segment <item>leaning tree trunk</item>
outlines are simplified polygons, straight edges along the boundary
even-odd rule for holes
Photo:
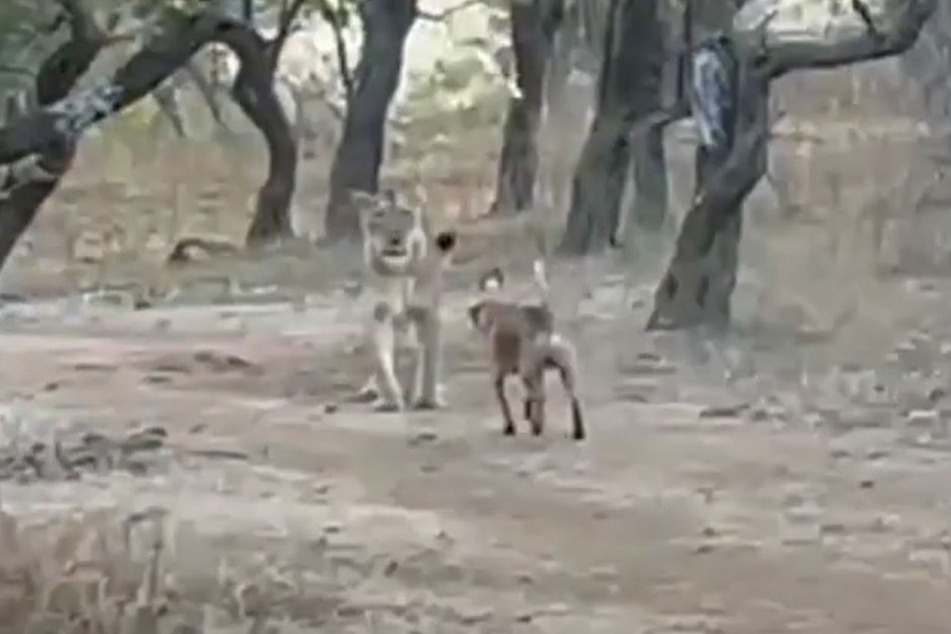
[[[510,99],[503,135],[503,144],[500,157],[495,198],[491,208],[492,213],[514,213],[533,208],[536,179],[539,165],[538,146],[538,135],[541,124],[545,95],[546,76],[551,61],[554,38],[563,18],[564,0],[527,0],[520,2],[510,2],[511,37],[515,56],[516,85],[519,93]]]
[[[71,167],[76,151],[75,140],[63,138],[44,146],[34,158],[37,169],[28,170],[33,174],[18,175],[16,169],[8,169],[5,178],[0,180],[0,270],[6,261],[18,239],[31,224],[40,206],[57,188],[62,177]],[[41,107],[47,107],[66,97],[90,66],[105,44],[104,36],[91,17],[77,3],[64,3],[69,13],[70,39],[59,48],[41,65],[35,81],[37,101]],[[33,178],[38,173],[44,177]]]
[[[703,44],[694,55],[692,106],[700,137],[696,160],[696,183],[695,202],[683,221],[673,261],[655,295],[655,311],[648,325],[649,329],[663,329],[675,324],[680,327],[704,324],[725,328],[730,316],[729,301],[736,279],[743,201],[765,172],[767,161],[769,111],[769,78],[764,69],[748,63],[739,63],[729,40],[724,38]]]
[[[571,202],[567,225],[558,248],[560,253],[579,255],[599,252],[611,245],[618,223],[621,197],[631,157],[631,135],[636,132],[635,122],[659,110],[664,59],[662,26],[658,9],[661,0],[612,0],[599,79],[597,111],[579,161],[573,185]]]
[[[365,0],[360,6],[364,30],[363,51],[355,72],[354,94],[348,105],[342,136],[335,154],[330,175],[330,191],[325,223],[325,234],[330,239],[356,237],[359,232],[358,218],[351,205],[350,196],[353,191],[377,192],[379,182],[379,174],[384,154],[386,119],[392,99],[398,87],[402,68],[405,42],[417,15],[417,0]]]
[[[26,229],[39,207],[71,165],[71,151],[83,133],[93,125],[127,108],[149,94],[207,44],[218,41],[232,49],[239,58],[241,69],[233,87],[235,99],[268,138],[272,159],[268,179],[260,190],[256,217],[273,221],[271,227],[285,227],[290,230],[287,211],[294,186],[295,146],[282,106],[274,94],[264,39],[244,24],[226,17],[203,13],[191,16],[176,15],[163,33],[151,41],[115,72],[111,79],[81,93],[66,97],[64,91],[39,92],[39,100],[51,105],[0,129],[0,165],[8,167],[6,183],[0,183],[0,199],[5,198],[4,206],[16,205],[18,221],[9,220],[6,211],[0,214],[0,268],[6,260],[15,242]],[[52,188],[43,196],[38,188],[43,183]],[[37,80],[38,85],[45,85],[42,71]]]
[[[937,0],[854,0],[849,11],[834,11],[832,5],[819,7],[809,0],[751,0],[736,14],[731,32],[723,39],[724,48],[736,56],[737,72],[734,85],[736,121],[725,157],[720,154],[721,144],[713,143],[716,150],[698,159],[698,174],[704,182],[683,222],[673,258],[655,293],[655,304],[647,328],[682,328],[700,325],[723,326],[729,318],[729,298],[735,284],[743,202],[765,171],[768,136],[768,101],[770,80],[797,69],[832,67],[899,54],[910,47],[935,9]],[[698,118],[702,132],[705,121],[725,121],[714,113],[719,99],[700,98]],[[716,90],[703,89],[699,92],[715,96]]]

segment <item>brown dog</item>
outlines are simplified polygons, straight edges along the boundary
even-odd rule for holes
[[[510,375],[519,375],[525,389],[524,416],[531,426],[532,433],[537,436],[543,432],[545,424],[545,397],[544,376],[546,370],[553,369],[558,371],[564,388],[571,402],[572,438],[581,441],[586,435],[581,405],[577,393],[577,355],[573,345],[554,331],[554,320],[547,294],[548,289],[542,262],[536,262],[535,268],[536,280],[545,293],[543,300],[537,303],[525,303],[484,296],[468,308],[468,315],[472,326],[485,336],[490,346],[494,389],[504,420],[504,435],[514,435],[516,431],[514,420],[505,392],[505,379]],[[479,282],[479,289],[486,296],[501,289],[505,280],[501,270],[496,268],[484,273]]]

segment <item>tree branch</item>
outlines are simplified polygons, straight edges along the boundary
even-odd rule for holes
[[[914,44],[923,25],[936,9],[937,0],[852,0],[853,10],[834,15],[824,3],[816,3],[809,0],[751,0],[739,10],[733,22],[731,37],[744,58],[758,57],[767,62],[772,78],[794,70],[828,68],[894,55],[905,51]]]
[[[33,76],[33,72],[30,68],[12,66],[0,64],[0,74],[15,75],[31,77]]]
[[[203,99],[211,112],[214,119],[219,126],[226,130],[228,129],[227,125],[222,115],[221,109],[216,96],[216,91],[207,78],[193,60],[189,60],[183,67],[184,72],[196,86]]]
[[[269,56],[269,62],[272,74],[276,71],[284,45],[289,37],[293,32],[293,26],[304,5],[305,0],[282,0],[279,16],[279,22],[278,31],[274,39],[270,41],[267,45]]]
[[[354,93],[355,87],[347,52],[345,40],[343,36],[343,24],[339,14],[329,4],[328,0],[318,0],[318,5],[321,15],[331,26],[334,35],[338,69],[344,89],[345,103],[350,104]]]
[[[483,4],[485,0],[465,0],[459,4],[439,12],[429,12],[421,10],[417,10],[417,18],[421,20],[436,22],[440,22],[444,21],[456,13],[472,7],[476,5]]]

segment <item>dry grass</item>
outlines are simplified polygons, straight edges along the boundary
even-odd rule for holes
[[[297,540],[230,536],[226,538],[203,535],[198,527],[177,521],[173,513],[153,506],[131,514],[117,509],[74,511],[24,521],[0,511],[0,546],[4,555],[0,565],[0,632],[23,634],[91,632],[106,634],[135,634],[203,632],[297,632],[302,625],[313,627],[332,621],[365,620],[377,607],[366,597],[379,596],[379,589],[393,569],[383,561],[370,561],[356,570],[326,553],[323,539],[308,543]]]

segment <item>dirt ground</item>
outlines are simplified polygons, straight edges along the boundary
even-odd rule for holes
[[[568,440],[567,408],[555,386],[547,436],[505,438],[491,394],[484,352],[462,316],[477,268],[498,259],[525,274],[527,261],[506,257],[521,236],[507,228],[466,225],[446,307],[448,410],[434,413],[379,414],[349,399],[366,378],[359,326],[370,300],[348,293],[343,280],[357,265],[350,256],[306,248],[257,260],[200,264],[167,284],[179,294],[134,311],[129,288],[112,279],[105,292],[78,294],[90,275],[151,279],[161,267],[117,257],[79,266],[62,255],[62,237],[83,180],[96,178],[79,170],[33,233],[3,285],[32,299],[0,307],[0,429],[6,449],[86,445],[152,427],[159,438],[73,473],[15,471],[0,450],[0,542],[5,553],[0,564],[0,623],[60,633],[71,616],[137,604],[159,611],[162,632],[545,632],[730,634],[948,632],[951,589],[951,404],[947,382],[951,372],[951,278],[875,277],[855,246],[841,247],[835,236],[852,234],[851,215],[838,235],[828,224],[777,224],[775,209],[750,225],[732,333],[720,339],[643,332],[663,253],[637,260],[555,263],[552,274],[560,323],[581,349],[590,440]],[[151,598],[134,597],[151,560],[158,562]],[[162,550],[150,557],[147,518],[162,528]],[[828,149],[814,171],[848,165]],[[767,192],[750,206],[772,206]],[[859,194],[868,186],[843,175]]]

